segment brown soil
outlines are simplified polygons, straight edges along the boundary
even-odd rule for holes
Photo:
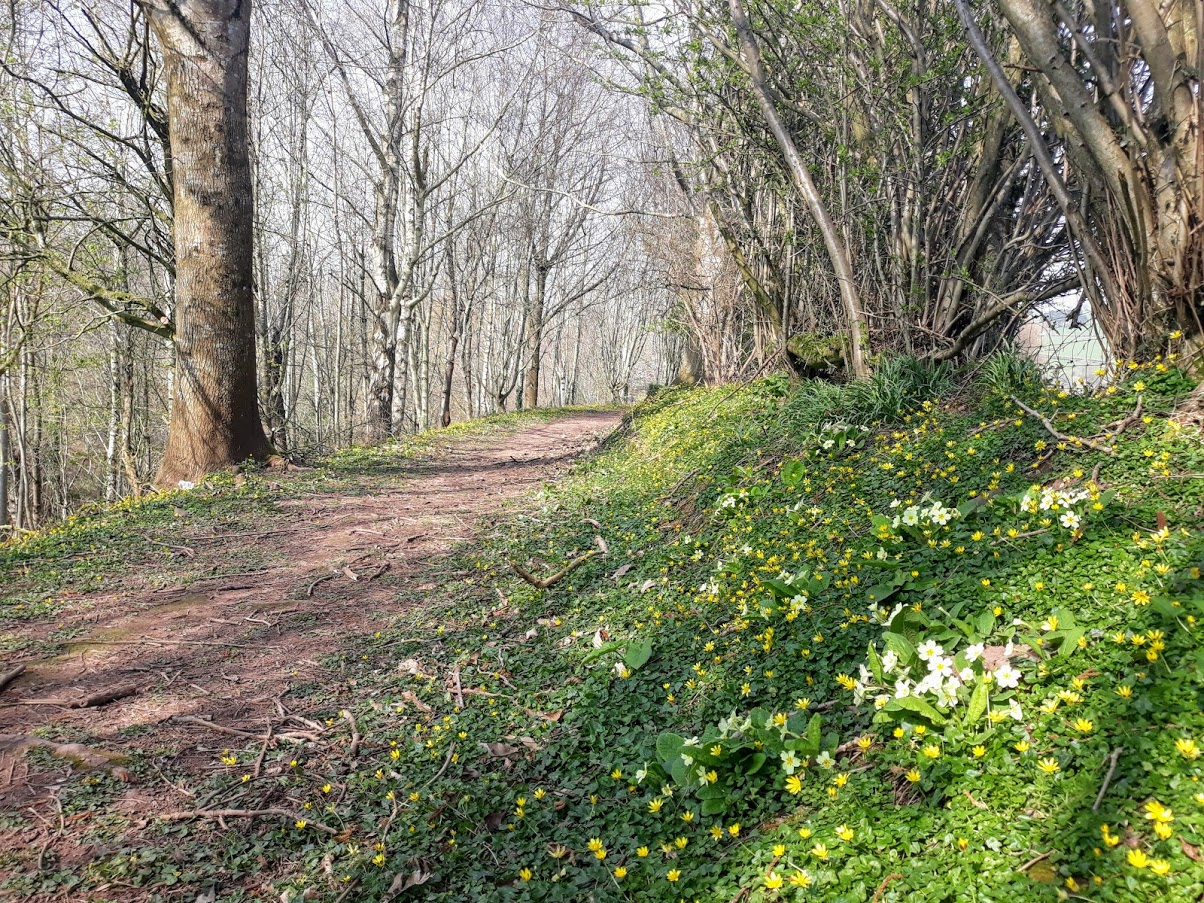
[[[57,658],[26,662],[27,670],[0,695],[0,810],[21,810],[34,815],[25,831],[0,831],[0,851],[24,848],[64,867],[87,860],[95,851],[76,846],[59,826],[55,792],[78,763],[35,764],[23,753],[20,740],[41,727],[40,736],[79,740],[101,754],[147,753],[180,778],[134,781],[116,807],[136,820],[189,805],[191,776],[199,781],[214,771],[218,754],[226,747],[243,747],[254,740],[180,718],[202,719],[256,736],[271,722],[280,730],[305,730],[305,702],[289,696],[292,686],[338,680],[320,662],[361,636],[383,628],[421,592],[438,588],[440,577],[430,561],[472,537],[479,523],[503,504],[555,477],[617,425],[619,413],[578,413],[508,434],[462,438],[405,468],[398,480],[370,480],[372,492],[363,495],[315,494],[281,501],[278,518],[251,534],[233,535],[192,548],[189,569],[207,564],[218,569],[252,545],[269,544],[275,568],[159,590],[149,588],[80,596],[54,617],[56,629],[86,626],[86,633]],[[73,709],[83,699],[127,691],[131,693],[108,703]]]

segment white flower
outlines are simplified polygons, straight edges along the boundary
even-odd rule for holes
[[[1008,714],[1016,721],[1021,721],[1023,718],[1023,712],[1021,707],[1017,701],[1014,699],[1010,701]]]
[[[956,705],[957,701],[957,687],[953,682],[948,682],[938,689],[938,705],[945,707]]]
[[[929,640],[923,643],[918,647],[917,652],[921,660],[930,662],[933,659],[944,655],[943,647],[938,644],[935,641]]]
[[[826,769],[831,769],[836,762],[828,751],[822,751],[816,758],[816,764]]]
[[[794,752],[790,750],[785,750],[780,755],[782,763],[782,769],[788,775],[793,774],[801,765],[801,761]]]
[[[829,439],[824,442],[822,446],[824,450],[830,450],[835,444],[834,440]]]
[[[899,699],[907,697],[911,694],[911,682],[906,679],[900,679],[895,683],[894,695],[896,699]]]
[[[954,664],[952,660],[943,656],[938,656],[928,660],[928,669],[930,674],[938,675],[943,679],[948,677],[954,673]]]
[[[195,483],[191,481],[183,480],[178,481],[178,489],[187,491],[195,488]]]
[[[631,672],[624,662],[617,662],[614,666],[614,670],[619,677],[625,679],[631,676]]]
[[[646,778],[648,773],[647,768],[647,763],[635,772],[635,777],[637,784],[641,784]]]
[[[1081,521],[1080,517],[1071,510],[1062,515],[1059,519],[1063,527],[1073,531],[1079,528]]]
[[[975,677],[973,669],[967,667],[958,672],[958,677],[961,682],[967,684],[971,683]]]
[[[889,650],[881,657],[881,662],[884,673],[892,673],[898,663],[898,656],[893,650]]]
[[[890,702],[890,697],[884,693],[875,697],[874,704],[876,709],[883,709]]]
[[[993,672],[995,678],[999,686],[1003,689],[1014,688],[1018,686],[1021,675],[1019,671],[1012,667],[1010,663],[1004,662],[1000,667]]]
[[[915,506],[911,506],[906,508],[902,516],[902,522],[904,525],[913,526],[917,524],[919,519],[919,509]]]
[[[985,645],[981,643],[976,643],[969,646],[964,650],[963,655],[967,662],[972,663],[978,660],[983,654],[985,650]]]
[[[898,507],[901,503],[897,498],[893,499],[889,505],[889,508],[893,509]]]

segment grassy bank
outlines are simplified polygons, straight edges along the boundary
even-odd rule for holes
[[[136,836],[113,824],[111,850],[76,877],[82,889],[119,878],[170,900],[212,885],[219,901],[258,898],[250,873],[288,900],[837,901],[1197,900],[1204,891],[1200,616],[1204,616],[1204,454],[1198,430],[1172,414],[1191,383],[1161,362],[1122,369],[1104,390],[1076,393],[1043,387],[1029,366],[1001,357],[969,376],[889,362],[870,383],[846,387],[768,379],[746,387],[662,393],[636,409],[625,435],[508,518],[398,600],[411,603],[391,629],[330,651],[339,682],[299,688],[330,725],[347,724],[342,740],[319,748],[268,750],[260,778],[249,777],[259,746],[229,750],[204,795],[210,807],[226,799],[287,800],[303,817],[240,822],[223,831],[212,820],[152,825]],[[351,483],[390,465],[387,452],[344,459]],[[92,777],[81,806],[120,790]]]

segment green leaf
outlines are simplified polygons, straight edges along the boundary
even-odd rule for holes
[[[908,666],[914,665],[918,657],[914,646],[904,635],[891,631],[883,633],[884,648],[895,652],[901,665]]]
[[[987,637],[993,628],[995,623],[995,618],[991,610],[986,610],[979,615],[976,622],[977,631],[980,639]]]
[[[804,736],[805,744],[804,750],[808,756],[812,757],[818,754],[821,744],[821,725],[822,719],[820,715],[816,714],[811,718]]]
[[[679,756],[680,752],[685,742],[684,738],[677,734],[669,732],[666,732],[659,735],[656,744],[656,748],[658,757],[663,763],[667,763],[674,758]]]
[[[764,753],[758,752],[750,758],[748,767],[744,770],[746,775],[753,775],[763,767],[767,761],[767,757]]]
[[[885,707],[889,712],[904,711],[911,712],[925,718],[938,727],[946,722],[946,718],[930,704],[914,696],[909,696],[891,700]]]
[[[866,589],[866,599],[868,603],[877,604],[881,604],[899,591],[901,587],[888,584],[880,584]]]
[[[881,684],[884,680],[881,658],[878,654],[874,644],[870,643],[868,647],[868,652],[867,654],[870,670],[874,676],[876,681]]]
[[[970,724],[978,722],[985,713],[987,707],[989,696],[989,686],[981,680],[976,686],[971,697],[968,708],[967,719]]]
[[[792,487],[798,486],[802,481],[805,474],[805,467],[801,461],[795,460],[789,460],[783,464],[781,472],[781,479],[784,485]]]
[[[1078,647],[1078,642],[1086,634],[1086,628],[1080,627],[1076,627],[1063,631],[1059,631],[1062,637],[1062,641],[1058,651],[1059,657],[1067,657],[1073,653]]]
[[[701,809],[702,816],[713,816],[723,814],[727,807],[727,799],[726,798],[707,799],[702,802]]]
[[[652,655],[652,642],[646,638],[629,641],[624,657],[625,664],[633,671],[637,670],[645,664]]]

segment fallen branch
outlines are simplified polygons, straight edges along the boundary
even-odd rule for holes
[[[26,670],[26,665],[20,664],[0,677],[0,693],[4,690]]]
[[[464,701],[460,671],[458,667],[452,671],[452,676],[456,698],[456,704],[459,709],[464,709]]]
[[[47,705],[73,709],[81,709],[101,706],[130,696],[140,692],[142,688],[137,686],[127,686],[119,688],[97,692],[81,699],[75,700],[56,698],[43,698],[19,700],[18,705]]]
[[[281,808],[269,808],[253,810],[237,809],[182,811],[165,813],[159,816],[160,820],[169,821],[187,820],[197,818],[251,818],[263,816],[277,816],[304,822],[307,827],[312,827],[327,834],[338,836],[340,831],[322,823],[305,818],[295,812]]]
[[[1074,447],[1085,446],[1090,449],[1110,455],[1115,455],[1115,449],[1109,446],[1102,445],[1088,438],[1075,437],[1059,432],[1051,421],[1039,412],[1024,403],[1014,396],[1010,396],[1011,401],[1028,415],[1037,419],[1051,436],[1061,442],[1067,443]]]
[[[62,744],[27,735],[15,734],[0,734],[0,752],[7,751],[18,753],[28,748],[35,747],[48,749],[53,756],[66,760],[72,764],[85,769],[106,770],[119,780],[126,781],[130,778],[127,770],[120,766],[127,760],[125,756],[91,748],[77,743],[68,743]]]
[[[877,903],[891,882],[904,878],[904,875],[900,873],[892,873],[885,877],[878,887],[872,899],[872,903]]]
[[[1092,807],[1092,811],[1097,812],[1101,804],[1117,766],[1118,760],[1123,751],[1123,747],[1118,747],[1110,753],[1109,760],[1109,766],[1102,785]]]
[[[209,720],[195,716],[181,715],[170,719],[173,723],[191,724],[206,727],[214,731],[261,741],[271,738],[265,736],[217,724]],[[275,733],[275,738],[295,743],[314,742],[320,742],[316,734],[310,732],[290,731]]]
[[[545,579],[537,578],[519,564],[513,561],[509,562],[512,568],[518,576],[534,587],[541,590],[551,588],[573,572],[596,554],[596,550],[590,550],[553,575]]]
[[[314,590],[318,585],[327,580],[333,579],[336,574],[333,573],[320,576],[310,584],[306,592],[306,597],[312,597]]]

